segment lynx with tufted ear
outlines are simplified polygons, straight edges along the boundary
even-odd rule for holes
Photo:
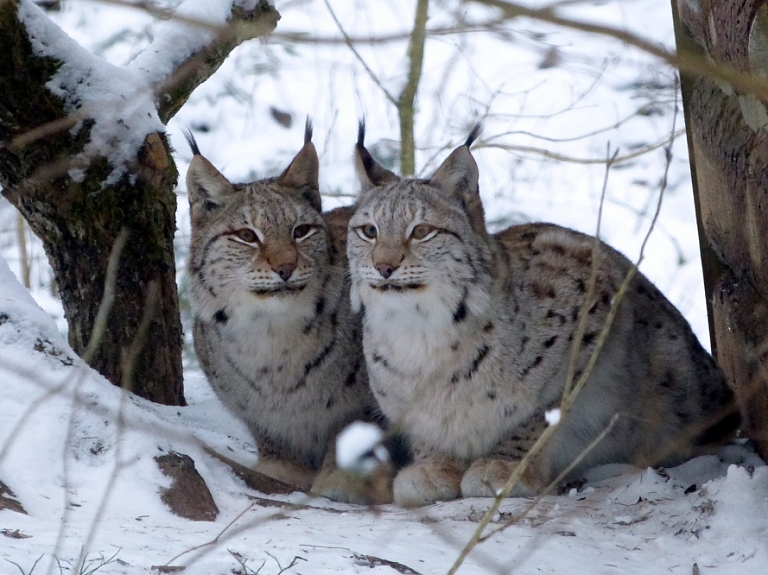
[[[319,169],[319,162],[316,150],[311,140],[313,132],[311,121],[307,120],[305,127],[304,145],[292,162],[277,179],[277,183],[281,186],[299,191],[306,200],[318,211],[322,211],[321,197],[319,191],[318,175]]]
[[[201,155],[197,144],[191,132],[187,131],[185,136],[193,153],[193,157],[187,172],[186,181],[193,224],[201,221],[205,214],[215,211],[223,206],[235,193],[234,187],[206,158]]]
[[[586,235],[551,224],[527,224],[488,234],[478,189],[478,168],[468,148],[478,134],[477,127],[428,180],[400,178],[377,164],[364,147],[362,128],[355,151],[363,191],[349,225],[348,242],[352,305],[363,316],[363,344],[372,390],[384,415],[410,442],[415,461],[395,477],[394,498],[401,505],[418,505],[456,497],[495,496],[546,425],[544,412],[558,406],[565,388],[573,346],[577,346],[576,378],[583,373],[611,311],[611,304],[632,264],[622,254]],[[722,373],[698,342],[683,317],[645,277],[637,273],[619,306],[596,364],[572,408],[564,414],[552,438],[522,476],[514,494],[525,495],[540,493],[572,463],[576,464],[565,479],[577,478],[588,467],[614,461],[641,465],[672,464],[707,451],[731,437],[740,423]],[[608,435],[577,462],[615,415],[620,416]],[[597,269],[595,298],[586,302],[594,261]],[[586,328],[580,339],[576,330],[583,316]]]
[[[365,122],[361,121],[358,127],[358,139],[355,148],[355,167],[363,190],[366,191],[377,186],[384,186],[400,179],[392,172],[388,170],[375,161],[364,145],[365,133]]]
[[[386,468],[378,471],[383,476],[369,482],[336,469],[334,445],[337,433],[354,420],[372,420],[373,404],[362,354],[359,318],[350,310],[344,236],[351,210],[344,207],[325,214],[320,212],[317,153],[311,141],[312,129],[308,122],[304,145],[281,176],[233,185],[201,154],[191,134],[187,135],[194,155],[187,177],[192,217],[192,234],[188,270],[194,326],[194,343],[199,362],[216,394],[232,413],[247,424],[259,447],[259,471],[304,490],[310,489],[334,499],[362,503],[379,503],[391,500],[391,475]]]

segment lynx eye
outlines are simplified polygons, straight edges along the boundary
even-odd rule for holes
[[[438,231],[435,227],[428,224],[421,223],[415,226],[411,233],[411,238],[418,241],[425,241],[432,238],[436,235]]]
[[[363,239],[368,241],[375,240],[377,236],[378,231],[375,225],[371,224],[365,224],[354,229],[359,236]]]
[[[259,241],[258,236],[255,231],[249,228],[243,228],[232,232],[236,237],[243,242],[250,244],[258,243]]]
[[[300,241],[305,239],[312,235],[318,230],[315,226],[308,224],[301,224],[294,227],[293,232],[293,236],[294,240]]]

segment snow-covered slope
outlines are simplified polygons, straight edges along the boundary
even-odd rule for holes
[[[187,566],[183,573],[198,575],[227,575],[243,561],[255,571],[266,560],[263,573],[277,573],[298,557],[292,573],[369,573],[377,558],[399,564],[374,567],[374,572],[446,573],[489,506],[489,500],[468,499],[411,510],[389,506],[367,509],[297,495],[268,496],[249,490],[223,463],[203,452],[200,441],[246,465],[255,459],[246,428],[231,418],[196,375],[188,380],[189,407],[157,406],[116,389],[76,358],[47,314],[42,312],[0,259],[0,379],[3,383],[0,425],[0,480],[14,493],[29,515],[0,508],[0,573],[29,572],[37,559],[43,557],[34,573],[48,572],[63,573],[83,555],[104,574],[140,574],[180,556],[171,564]],[[661,471],[610,465],[593,471],[590,482],[568,494],[547,496],[534,503],[523,499],[505,500],[491,528],[497,528],[525,510],[526,516],[480,545],[462,568],[461,573],[690,573],[695,562],[703,573],[765,573],[768,562],[768,469],[746,446],[731,445],[712,456],[697,458],[677,468]],[[215,522],[194,522],[176,517],[160,500],[160,490],[170,484],[153,459],[170,451],[190,455],[221,512]]]

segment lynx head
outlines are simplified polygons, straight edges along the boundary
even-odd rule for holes
[[[189,268],[192,286],[193,306],[197,315],[210,318],[234,302],[245,302],[256,310],[279,312],[295,308],[299,298],[311,298],[319,288],[330,257],[330,242],[326,225],[321,215],[321,201],[318,189],[318,157],[311,139],[312,125],[307,121],[304,146],[280,176],[242,184],[232,184],[201,154],[191,134],[186,134],[194,155],[187,174],[192,228]]]
[[[357,209],[349,222],[348,251],[352,281],[352,303],[358,309],[373,303],[401,309],[406,297],[416,301],[425,296],[436,302],[460,322],[470,311],[480,315],[487,305],[490,287],[488,238],[478,186],[478,168],[468,148],[479,134],[479,125],[473,130],[463,145],[454,150],[430,179],[401,178],[377,163],[364,146],[364,124],[360,123],[355,159],[362,187]]]

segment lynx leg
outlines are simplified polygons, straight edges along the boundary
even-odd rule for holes
[[[337,501],[362,505],[379,505],[393,502],[392,487],[394,472],[392,466],[387,463],[383,463],[368,473],[338,468],[336,460],[335,437],[329,446],[322,466],[311,488],[311,493]]]
[[[519,459],[514,459],[499,456],[481,458],[473,462],[463,477],[461,483],[461,497],[495,497],[503,488],[511,477],[519,463]],[[541,492],[546,486],[536,472],[535,462],[532,467],[528,467],[509,494],[513,497],[526,497],[535,495]]]
[[[395,478],[393,488],[395,503],[402,506],[409,507],[423,506],[438,501],[457,499],[461,494],[461,477],[467,466],[453,459],[442,459],[430,458],[415,463],[404,468]]]
[[[300,491],[308,491],[312,483],[314,473],[308,469],[285,460],[268,458],[260,458],[255,470],[268,476],[288,484],[296,487]]]
[[[305,492],[309,490],[315,475],[314,471],[306,467],[294,463],[279,456],[280,451],[273,444],[270,440],[262,436],[258,436],[254,433],[257,442],[259,453],[259,459],[257,464],[254,469],[259,472],[290,485],[294,486],[299,490]]]
[[[473,461],[462,480],[461,489],[462,497],[495,497],[504,487],[511,477],[521,460],[529,451],[548,425],[542,414],[538,414],[517,428],[513,434],[501,441],[489,455]],[[511,497],[525,497],[541,493],[547,486],[550,474],[545,471],[548,467],[549,452],[553,445],[553,440],[532,460],[510,493]]]

